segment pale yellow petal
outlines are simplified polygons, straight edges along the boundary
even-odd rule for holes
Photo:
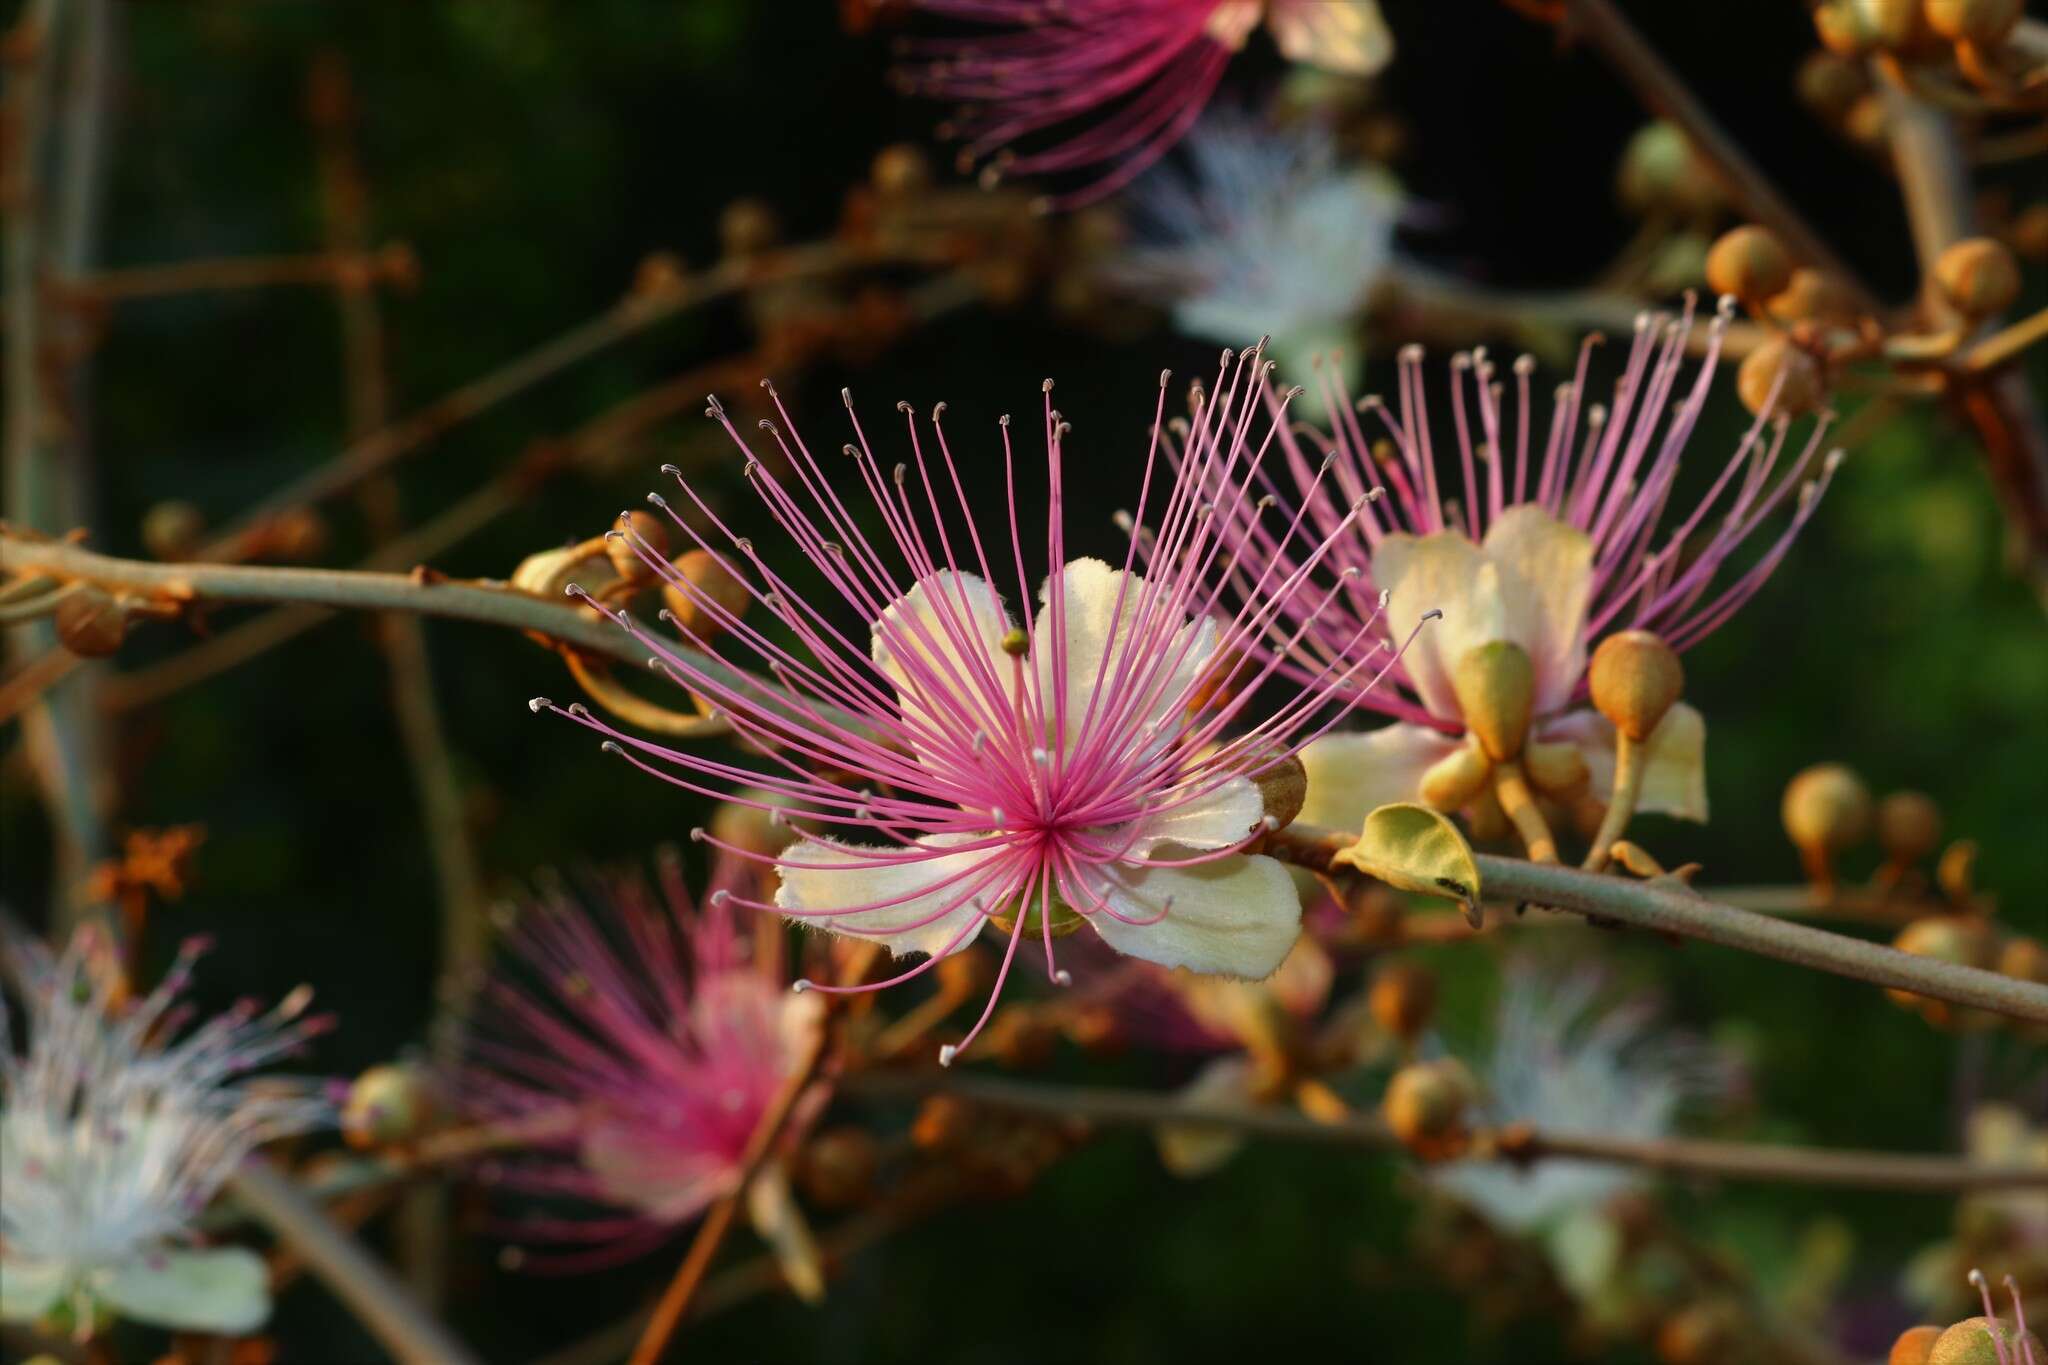
[[[1377,0],[1269,0],[1268,27],[1281,53],[1291,61],[1309,64],[1338,74],[1360,76],[1374,74],[1386,66],[1394,55],[1394,39],[1382,16]]]
[[[1007,719],[1014,667],[1000,646],[1012,624],[993,588],[977,575],[942,571],[917,581],[907,593],[889,605],[871,629],[871,658],[896,688],[903,717],[914,727],[914,744],[923,760],[940,744],[956,747],[970,742],[972,731]]]
[[[1362,826],[1367,813],[1385,804],[1416,801],[1422,776],[1431,766],[1458,748],[1462,741],[1423,726],[1402,723],[1363,733],[1335,732],[1318,737],[1299,754],[1307,776],[1306,799],[1298,820],[1310,824],[1355,834]]]
[[[1507,637],[1529,653],[1535,676],[1534,714],[1545,715],[1567,706],[1586,663],[1586,620],[1592,584],[1593,544],[1587,533],[1559,521],[1538,505],[1523,505],[1507,510],[1488,530],[1482,548],[1498,569]]]
[[[973,938],[972,926],[983,913],[965,893],[984,878],[989,863],[1004,851],[994,848],[908,859],[901,848],[869,848],[807,838],[787,849],[777,867],[781,879],[776,905],[805,926],[882,943],[898,956],[918,951],[937,956],[964,948]],[[928,851],[965,841],[969,835],[936,836],[922,845]]]
[[[1287,955],[1300,931],[1300,904],[1286,867],[1271,857],[1234,854],[1203,863],[1174,867],[1120,865],[1108,871],[1092,889],[1107,902],[1108,909],[1096,909],[1088,916],[1097,933],[1116,951],[1169,967],[1186,967],[1193,971],[1254,979],[1269,976]],[[1158,856],[1171,856],[1175,846],[1163,845]]]
[[[1443,617],[1425,626],[1403,657],[1403,664],[1425,707],[1435,716],[1457,721],[1462,715],[1450,682],[1449,669],[1469,648],[1509,637],[1498,569],[1477,546],[1459,532],[1443,531],[1420,537],[1397,532],[1384,538],[1372,554],[1372,580],[1389,595],[1385,619],[1396,643],[1406,641],[1428,611],[1441,610]]]
[[[269,1313],[268,1268],[261,1257],[246,1248],[230,1247],[200,1251],[168,1250],[134,1259],[94,1278],[93,1289],[123,1318],[177,1330],[233,1335],[248,1334],[263,1324]]]
[[[1646,766],[1637,812],[1667,814],[1704,823],[1709,817],[1705,774],[1705,722],[1702,714],[1687,703],[1676,703],[1647,741]],[[1564,715],[1546,727],[1545,738],[1575,742],[1585,757],[1590,777],[1589,794],[1596,799],[1605,801],[1612,790],[1615,765],[1615,730],[1608,721],[1588,709]]]

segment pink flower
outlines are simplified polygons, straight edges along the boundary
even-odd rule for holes
[[[1300,516],[1321,531],[1343,521],[1355,528],[1329,552],[1330,564],[1353,574],[1346,588],[1313,616],[1297,615],[1302,644],[1284,666],[1296,676],[1321,676],[1362,630],[1397,639],[1433,609],[1443,617],[1391,671],[1398,685],[1359,699],[1405,722],[1370,733],[1327,736],[1308,752],[1310,821],[1349,827],[1379,803],[1415,799],[1424,775],[1468,743],[1466,722],[1451,677],[1453,667],[1474,648],[1502,640],[1525,651],[1533,672],[1532,741],[1579,748],[1597,793],[1608,790],[1614,765],[1613,727],[1583,707],[1590,649],[1607,633],[1630,628],[1652,631],[1678,651],[1692,646],[1735,613],[1765,582],[1811,514],[1841,456],[1823,452],[1827,418],[1796,443],[1785,418],[1758,417],[1696,506],[1663,531],[1682,458],[1710,394],[1728,309],[1709,326],[1705,360],[1689,382],[1681,382],[1693,312],[1680,318],[1640,316],[1624,373],[1607,405],[1589,402],[1585,373],[1597,337],[1589,338],[1546,423],[1532,401],[1533,359],[1518,358],[1505,382],[1483,350],[1452,357],[1452,447],[1445,461],[1435,451],[1419,346],[1402,351],[1393,404],[1371,395],[1356,405],[1327,365],[1320,376],[1331,430],[1280,433],[1286,474],[1267,485],[1283,517],[1236,503],[1225,522],[1241,562],[1295,564],[1271,528]],[[1636,808],[1705,819],[1704,719],[1679,702],[1647,740],[1645,787]],[[1787,504],[1794,512],[1751,564],[1717,586],[1721,569]],[[1376,464],[1371,446],[1382,438],[1389,458]]]
[[[986,541],[973,522],[938,407],[927,439],[903,403],[911,462],[884,468],[856,419],[844,455],[887,531],[884,545],[869,539],[803,440],[765,421],[783,476],[751,451],[715,401],[711,410],[747,453],[746,473],[792,546],[869,627],[863,648],[683,483],[710,533],[675,524],[718,557],[781,628],[773,635],[723,608],[635,539],[640,554],[773,676],[773,685],[707,655],[663,644],[622,612],[613,615],[651,650],[656,665],[726,718],[759,753],[750,765],[621,733],[581,706],[554,709],[608,736],[616,753],[690,791],[724,798],[732,787],[754,784],[801,804],[810,827],[774,861],[782,882],[772,907],[798,921],[927,959],[882,986],[915,976],[995,923],[1010,939],[979,1032],[1026,937],[1042,941],[1046,973],[1064,985],[1053,938],[1089,926],[1118,953],[1202,972],[1261,978],[1278,966],[1298,935],[1300,902],[1284,865],[1250,850],[1274,823],[1259,785],[1334,718],[1324,703],[1355,694],[1367,665],[1385,662],[1364,625],[1343,660],[1306,679],[1252,725],[1228,735],[1277,666],[1250,657],[1256,643],[1309,588],[1328,546],[1282,537],[1294,567],[1233,559],[1201,488],[1243,495],[1273,437],[1252,435],[1268,369],[1257,351],[1224,359],[1215,396],[1200,401],[1181,456],[1201,477],[1173,479],[1160,469],[1166,378],[1163,374],[1135,523],[1162,500],[1145,577],[1132,571],[1140,537],[1133,535],[1121,566],[1065,554],[1063,457],[1070,429],[1043,390],[1050,512],[1042,542],[1050,573],[1033,599],[1016,496],[1009,419],[1001,421],[1010,544]],[[1007,606],[995,585],[1007,579],[1016,593]]]
[[[1344,74],[1367,75],[1381,69],[1392,56],[1392,41],[1374,0],[916,0],[924,9],[1001,27],[1003,32],[923,44],[932,57],[906,73],[906,84],[917,93],[965,104],[956,128],[965,141],[961,159],[968,164],[1000,154],[985,173],[1037,174],[1109,166],[1097,179],[1054,202],[1063,207],[1095,200],[1128,183],[1181,138],[1197,120],[1228,64],[1263,19],[1284,57]],[[1067,134],[1040,150],[1017,155],[1007,150],[1016,140],[1057,129]],[[1063,126],[1093,119],[1076,130]]]
[[[552,1269],[607,1264],[646,1249],[738,1187],[747,1146],[766,1111],[818,1039],[820,1001],[791,993],[779,952],[756,953],[760,941],[739,935],[725,900],[748,870],[733,859],[720,859],[706,907],[695,908],[675,856],[661,859],[657,887],[638,875],[608,877],[593,909],[557,885],[518,909],[507,965],[487,983],[453,1089],[468,1117],[520,1136],[529,1159],[495,1166],[492,1173],[509,1188],[568,1196],[622,1212],[521,1221],[519,1231],[541,1242],[591,1244],[594,1252],[553,1256]],[[787,1198],[779,1165],[772,1164],[757,1181],[770,1191],[765,1202]],[[822,1086],[801,1103],[799,1130],[824,1102]],[[758,1225],[764,1197],[750,1190]]]

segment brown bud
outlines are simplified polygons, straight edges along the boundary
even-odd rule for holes
[[[268,558],[291,562],[302,562],[318,557],[328,542],[327,526],[322,516],[312,507],[294,506],[279,512],[260,528],[256,557]]]
[[[1924,45],[1930,35],[1920,9],[1920,0],[1824,0],[1813,15],[1817,32],[1828,49],[1844,57],[1862,56],[1873,50],[1903,51]]]
[[[1437,998],[1437,978],[1428,968],[1410,962],[1395,962],[1383,967],[1375,974],[1368,997],[1369,1012],[1382,1029],[1406,1043],[1413,1043],[1428,1026],[1434,1016]]]
[[[1810,266],[1794,269],[1786,288],[1768,301],[1767,310],[1773,319],[1785,323],[1824,320],[1842,320],[1852,317],[1855,311],[1853,299],[1831,276]]]
[[[430,1094],[417,1068],[400,1064],[384,1064],[367,1069],[351,1083],[340,1113],[339,1127],[348,1144],[358,1149],[368,1149],[406,1140],[418,1134],[425,1127],[431,1109]]]
[[[1273,822],[1272,829],[1284,829],[1298,817],[1305,801],[1307,782],[1304,766],[1298,757],[1289,755],[1282,761],[1268,768],[1255,778],[1267,816]]]
[[[807,1199],[825,1209],[844,1209],[867,1201],[880,1159],[876,1139],[867,1130],[853,1125],[839,1125],[817,1134],[804,1148],[796,1177]]]
[[[1466,726],[1477,736],[1488,757],[1498,764],[1519,756],[1530,723],[1533,700],[1533,666],[1525,649],[1510,641],[1494,641],[1470,649],[1453,665],[1451,682]]]
[[[2008,238],[2017,254],[2031,261],[2048,260],[2048,202],[2038,202],[2029,205],[2018,213],[2008,229]]]
[[[621,533],[606,538],[606,553],[615,572],[625,582],[645,584],[658,576],[658,570],[650,567],[635,548],[635,540],[646,554],[658,559],[667,557],[668,533],[666,524],[651,513],[635,510],[625,513],[617,530]]]
[[[1877,92],[1871,92],[1858,98],[1843,119],[1843,131],[1852,142],[1875,151],[1884,151],[1888,141],[1891,123],[1891,109],[1885,98]]]
[[[123,642],[128,626],[128,613],[115,598],[96,586],[86,584],[74,588],[57,603],[53,615],[55,630],[60,643],[72,653],[82,658],[101,658],[113,655]]]
[[[1453,1058],[1406,1065],[1392,1076],[1382,1104],[1383,1115],[1396,1137],[1415,1154],[1428,1160],[1456,1154],[1468,1142],[1467,1113],[1477,1097],[1477,1088],[1466,1068]]]
[[[1893,946],[1903,953],[1985,970],[1996,968],[1998,957],[1998,936],[1991,923],[1976,915],[1937,915],[1922,918],[1907,925],[1894,940]],[[1897,1004],[1920,1011],[1936,1027],[1974,1030],[1994,1024],[1997,1018],[1976,1010],[1957,1008],[1949,1003],[1902,990],[1888,989],[1886,993]]]
[[[205,530],[205,520],[198,507],[189,501],[172,500],[154,504],[144,515],[140,529],[143,545],[154,558],[166,561],[185,560],[193,554]]]
[[[1812,355],[1782,337],[1770,337],[1743,359],[1737,373],[1737,391],[1743,403],[1754,414],[1762,415],[1768,405],[1773,415],[1798,416],[1814,410],[1825,396],[1821,369]]]
[[[1492,763],[1479,748],[1468,744],[1461,746],[1426,770],[1420,782],[1419,793],[1425,803],[1442,812],[1449,813],[1462,809],[1484,791],[1492,772]]]
[[[617,578],[599,541],[545,551],[528,556],[514,570],[509,581],[513,587],[549,601],[560,602],[570,584],[578,584],[594,594]]]
[[[711,552],[700,548],[681,555],[674,562],[675,571],[692,587],[687,589],[675,582],[665,582],[662,590],[664,603],[675,618],[679,629],[707,643],[723,628],[721,617],[714,607],[735,618],[744,615],[751,601],[751,593],[746,584],[727,570]]]
[[[2042,985],[2048,985],[2048,946],[2038,940],[2020,935],[2014,935],[2007,940],[1998,956],[1997,969],[2002,975]]]
[[[1794,263],[1774,233],[1757,225],[1743,225],[1723,234],[1708,251],[1705,276],[1710,287],[1720,294],[1732,295],[1746,302],[1762,302],[1782,292],[1790,282]]]
[[[1932,273],[1934,282],[1944,299],[1966,318],[1974,320],[1996,316],[2010,307],[2020,291],[2021,281],[2016,261],[2006,246],[1992,238],[1980,237],[1962,240],[1946,248],[1935,261]]]
[[[1889,794],[1878,805],[1876,815],[1877,836],[1889,859],[1900,867],[1909,867],[1927,856],[1940,844],[1943,822],[1940,810],[1932,798],[1918,791],[1904,790]]]
[[[1590,695],[1597,710],[1624,735],[1638,743],[1648,738],[1683,693],[1684,669],[1675,651],[1655,633],[1633,628],[1607,637],[1595,650],[1589,668]]]
[[[1869,829],[1872,803],[1866,786],[1853,770],[1839,763],[1822,763],[1803,770],[1787,784],[1781,804],[1781,817],[1786,832],[1795,846],[1835,853],[1860,841]]]
[[[2011,1322],[1976,1316],[1951,1325],[1936,1339],[1927,1356],[1928,1365],[2010,1365],[2030,1349],[2034,1360],[2048,1360],[2048,1349],[2032,1331],[2021,1333]]]
[[[719,222],[719,239],[725,255],[731,259],[741,260],[757,255],[774,246],[780,237],[780,222],[775,210],[761,199],[741,198],[730,203],[721,214]]]
[[[1841,120],[1858,98],[1869,90],[1868,80],[1861,64],[1831,52],[1823,50],[1811,53],[1801,66],[1797,76],[1797,86],[1800,97],[1814,111],[1829,120]]]
[[[634,297],[657,298],[679,288],[688,277],[686,264],[677,253],[659,249],[644,256],[637,266],[630,292]]]
[[[1530,782],[1541,791],[1562,796],[1576,793],[1589,781],[1590,773],[1583,753],[1577,745],[1565,742],[1530,741],[1526,744],[1523,753],[1523,765]]]
[[[1925,0],[1923,11],[1927,26],[1942,37],[1954,41],[1966,41],[1982,46],[1994,46],[2002,43],[2024,15],[2025,0]]]
[[[1926,1365],[1933,1346],[1943,1330],[1939,1325],[1925,1325],[1908,1329],[1894,1343],[1887,1358],[1887,1365]]]
[[[932,172],[929,160],[922,149],[910,142],[887,145],[876,154],[871,166],[871,182],[877,192],[886,197],[906,197],[928,188],[932,182]]]

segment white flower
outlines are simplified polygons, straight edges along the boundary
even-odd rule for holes
[[[179,1330],[240,1334],[254,1330],[269,1314],[267,1273],[261,1258],[243,1248],[191,1249],[192,1221],[246,1154],[261,1143],[319,1126],[330,1109],[308,1082],[233,1083],[239,1075],[295,1049],[327,1021],[301,1017],[311,994],[301,987],[265,1016],[247,1004],[208,1020],[175,1043],[166,1040],[179,1021],[166,1018],[202,947],[189,943],[153,994],[125,1007],[117,1003],[119,974],[102,939],[82,929],[58,960],[18,933],[0,939],[11,981],[27,1022],[26,1050],[16,1056],[0,1001],[0,1321],[34,1321],[69,1302],[82,1335],[90,1333],[97,1303],[127,1317]]]
[[[1282,369],[1304,378],[1308,357],[1346,346],[1354,318],[1390,264],[1402,200],[1397,185],[1383,172],[1341,168],[1328,130],[1313,124],[1274,129],[1246,115],[1211,114],[1188,141],[1186,169],[1163,167],[1148,174],[1132,192],[1140,241],[1113,269],[1123,284],[1172,305],[1176,326],[1192,335],[1236,346],[1270,334]]]

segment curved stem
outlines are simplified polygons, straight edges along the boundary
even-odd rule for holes
[[[2027,1021],[2048,1023],[2048,987],[1992,972],[1915,955],[1647,883],[1494,855],[1476,854],[1487,900],[1531,904],[1624,923],[1653,931],[1706,941],[1826,972]],[[1314,870],[1330,872],[1330,856],[1353,843],[1352,836],[1297,823],[1270,836],[1268,849]]]
[[[1612,846],[1625,832],[1637,805],[1646,768],[1646,745],[1617,730],[1616,737],[1616,766],[1612,792],[1599,828],[1582,865],[1585,870],[1595,872],[1602,870],[1610,860]]]
[[[1545,863],[1554,863],[1559,859],[1556,840],[1539,808],[1518,760],[1509,760],[1497,764],[1493,771],[1494,790],[1503,810],[1514,826],[1532,860]]]

